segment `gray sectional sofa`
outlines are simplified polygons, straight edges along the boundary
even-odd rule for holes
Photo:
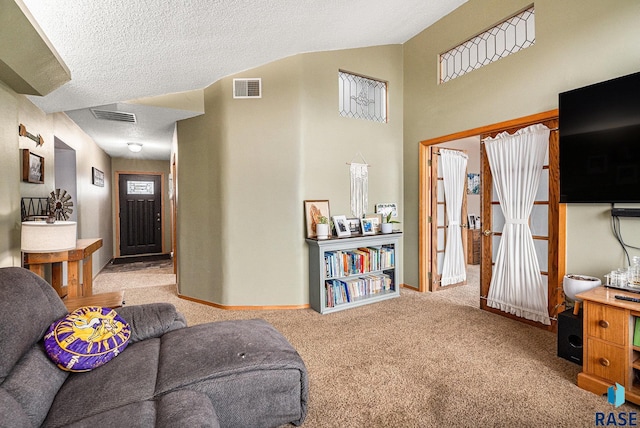
[[[59,369],[46,355],[42,339],[51,323],[67,315],[67,310],[51,286],[39,277],[24,268],[0,268],[0,427],[201,427],[272,427],[290,423],[301,425],[307,413],[308,383],[307,371],[300,356],[284,337],[269,324],[262,320],[226,321],[187,327],[183,316],[170,304],[158,304],[121,307],[116,311],[131,326],[131,337],[128,346],[116,357],[104,365],[88,372],[72,373]]]

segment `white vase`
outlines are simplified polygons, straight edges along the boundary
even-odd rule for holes
[[[327,224],[322,224],[318,223],[317,225],[316,223],[316,238],[319,239],[327,239],[328,237],[329,225]]]
[[[391,233],[393,229],[393,224],[391,223],[382,223],[381,226],[381,232],[385,234]]]

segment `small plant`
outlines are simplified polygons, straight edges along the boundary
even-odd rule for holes
[[[391,220],[392,216],[392,212],[390,211],[384,216],[383,217],[383,222],[386,223],[399,224],[400,222],[395,220]]]
[[[319,216],[317,219],[317,223],[320,224],[329,224],[328,218],[325,216]]]

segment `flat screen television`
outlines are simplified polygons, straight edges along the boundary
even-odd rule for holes
[[[565,92],[559,94],[559,159],[560,181],[560,203],[640,203],[640,72]]]

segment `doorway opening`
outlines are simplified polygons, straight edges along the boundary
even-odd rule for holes
[[[78,208],[79,202],[77,196],[77,178],[76,151],[54,135],[54,177],[55,189],[60,189],[66,191],[66,195],[69,195],[74,205],[68,213],[69,218],[67,220],[76,222],[79,226],[78,215],[79,210]],[[67,262],[62,262],[62,286],[67,286],[68,270]],[[77,280],[83,281],[82,277]]]
[[[564,232],[565,212],[565,206],[559,203],[558,139],[557,132],[551,132],[546,168],[545,196],[536,200],[536,205],[541,209],[543,220],[537,219],[535,226],[545,231],[544,235],[534,233],[534,239],[540,249],[538,256],[544,260],[541,264],[541,274],[546,279],[548,300],[548,312],[552,320],[549,326],[524,319],[488,306],[486,301],[491,281],[495,257],[501,234],[500,223],[500,206],[496,199],[485,149],[480,144],[480,177],[482,185],[480,195],[480,291],[478,297],[481,309],[489,311],[552,331],[558,328],[554,317],[563,310],[564,300],[561,281],[565,271],[564,254],[565,243]],[[459,140],[470,138],[482,140],[506,131],[511,134],[519,129],[535,124],[541,123],[552,129],[557,130],[558,122],[558,110],[553,110],[525,117],[423,141],[420,145],[419,264],[419,292],[431,291],[433,274],[431,274],[433,233],[430,223],[432,195],[428,162],[432,146],[443,144],[454,144]]]

